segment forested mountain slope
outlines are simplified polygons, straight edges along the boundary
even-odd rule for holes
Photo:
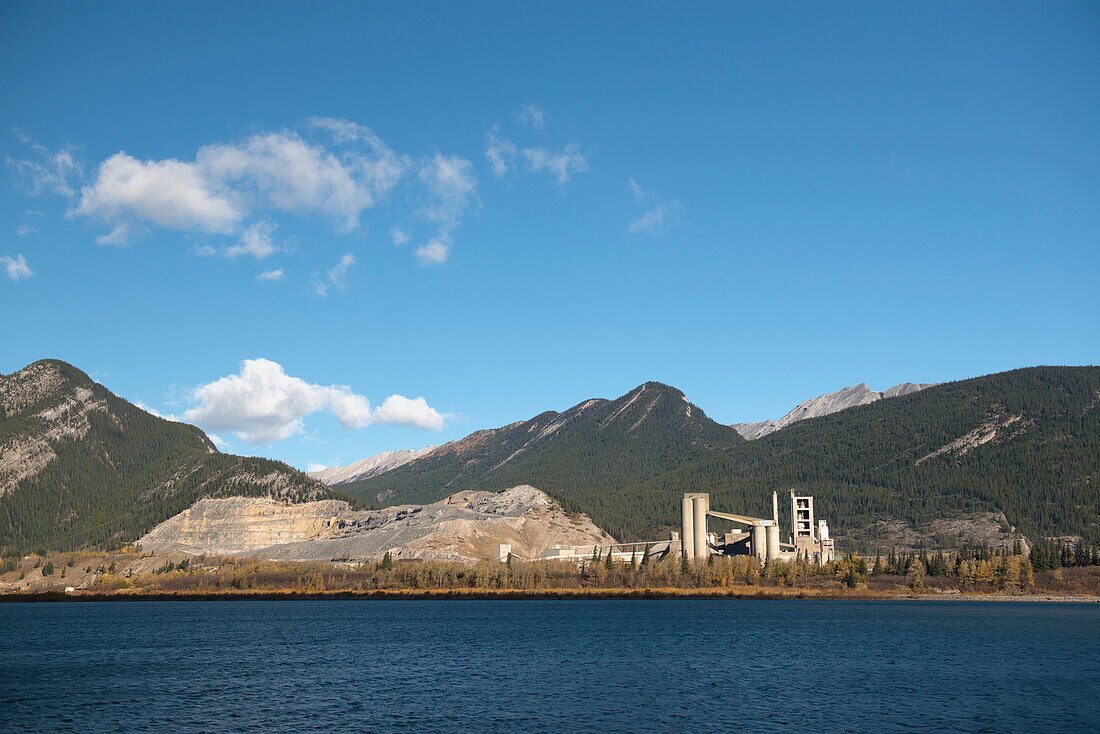
[[[684,463],[745,442],[734,428],[715,423],[677,389],[649,381],[616,400],[591,399],[562,413],[548,411],[530,420],[495,429],[475,432],[462,440],[443,445],[423,457],[381,475],[362,481],[338,485],[340,489],[372,501],[388,504],[433,502],[462,489],[499,490],[519,484],[530,484],[562,500],[570,509],[580,509],[572,499],[584,496],[586,506],[598,510],[604,518],[619,516],[618,508],[629,504],[638,517],[658,517],[654,506],[638,505],[637,487]],[[647,500],[662,503],[662,498],[651,497]]]
[[[935,386],[909,395],[881,401],[802,422],[705,460],[688,462],[638,486],[639,497],[670,497],[659,518],[667,522],[676,516],[671,499],[681,491],[712,491],[715,506],[734,506],[764,512],[771,490],[797,487],[815,495],[817,512],[844,534],[879,520],[895,517],[915,524],[976,511],[1000,511],[1028,537],[1074,535],[1100,539],[1100,367],[1035,367]],[[636,533],[646,526],[643,519],[625,515],[623,520]]]
[[[97,545],[119,545],[135,540],[159,522],[178,513],[201,497],[270,496],[296,502],[327,498],[348,499],[345,494],[333,490],[280,462],[220,454],[199,428],[156,417],[119,398],[68,363],[44,359],[0,380],[0,547],[28,550],[38,548],[64,549]]]
[[[549,413],[527,422],[475,434],[389,473],[340,488],[382,502],[432,501],[460,489],[498,489],[526,482],[544,489],[568,508],[587,512],[599,526],[623,540],[650,537],[657,526],[677,524],[682,491],[712,492],[714,506],[764,516],[770,514],[770,492],[795,487],[815,495],[817,511],[840,535],[858,536],[879,520],[898,519],[914,525],[979,511],[1002,512],[1028,536],[1076,534],[1100,540],[1100,367],[1036,367],[935,386],[913,393],[798,422],[750,443],[710,420],[672,388],[650,382],[615,402],[588,401],[563,414]],[[555,440],[531,441],[531,437],[565,431]],[[610,418],[620,410],[631,411],[630,419]]]

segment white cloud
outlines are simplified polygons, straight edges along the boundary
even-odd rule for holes
[[[171,414],[163,414],[154,408],[139,400],[134,401],[134,405],[140,409],[156,417],[176,422],[180,422],[180,418],[178,416]]]
[[[192,251],[194,255],[201,257],[211,257],[216,254],[216,250],[213,246],[206,244],[200,244],[196,242],[193,244]]]
[[[373,412],[371,422],[412,426],[426,430],[440,430],[443,426],[443,416],[438,412],[429,406],[423,397],[412,399],[395,394],[385,399],[382,405]]]
[[[328,130],[337,144],[356,143],[364,147],[359,150],[351,149],[344,152],[343,161],[371,191],[376,198],[385,194],[396,185],[412,165],[410,159],[406,156],[397,154],[390,148],[369,128],[347,120],[315,117],[310,120],[310,124],[316,128]]]
[[[30,148],[36,159],[20,160],[6,159],[7,164],[15,169],[16,173],[25,183],[28,192],[34,197],[46,191],[71,198],[75,193],[72,187],[72,180],[80,178],[83,172],[83,164],[73,155],[73,148],[67,147],[52,151],[33,141],[25,135],[18,133],[21,142]]]
[[[253,136],[240,144],[215,144],[202,147],[196,157],[196,164],[209,180],[234,191],[237,196],[249,196],[276,210],[297,213],[320,213],[337,220],[343,229],[350,230],[358,226],[360,212],[374,205],[376,192],[370,182],[357,180],[352,170],[323,147],[307,143],[294,133],[284,131]]]
[[[442,427],[442,417],[421,398],[411,399],[396,395],[390,397],[372,414],[369,401],[346,386],[313,384],[286,374],[281,365],[266,358],[242,361],[240,372],[201,386],[193,392],[197,406],[184,413],[186,419],[213,430],[232,431],[249,444],[260,445],[284,439],[302,431],[304,418],[314,413],[326,411],[334,415],[345,429],[362,428],[372,423],[389,423],[436,429]]]
[[[579,146],[572,144],[565,146],[559,153],[540,148],[527,148],[522,151],[530,170],[536,172],[545,170],[555,177],[558,184],[566,184],[573,174],[589,171],[589,165],[586,159],[579,151]]]
[[[276,270],[266,271],[257,276],[257,279],[264,282],[272,282],[281,280],[286,276],[281,268]]]
[[[544,128],[544,118],[545,114],[543,109],[533,104],[529,104],[524,106],[518,116],[520,121],[532,129],[537,130]]]
[[[476,180],[473,164],[469,161],[456,156],[447,156],[438,153],[422,163],[419,172],[419,178],[426,186],[430,195],[430,201],[424,212],[428,219],[456,227],[469,204],[476,193]]]
[[[213,433],[206,433],[207,436],[215,445],[218,450],[223,451],[232,449],[233,445],[218,435]]]
[[[517,155],[517,147],[510,139],[498,137],[499,126],[495,125],[486,133],[486,144],[485,155],[491,166],[493,174],[499,178],[504,176],[514,166],[514,162]]]
[[[327,271],[327,280],[315,276],[313,283],[315,292],[322,297],[326,296],[329,288],[333,285],[342,291],[345,287],[345,279],[348,269],[357,263],[356,258],[350,253],[345,253],[335,266]]]
[[[21,225],[17,230],[17,234],[22,237],[39,234],[39,230],[31,223],[28,222]]]
[[[338,230],[351,231],[360,226],[362,216],[404,181],[409,185],[410,200],[417,208],[413,213],[435,223],[437,245],[425,245],[437,258],[442,248],[448,248],[466,213],[477,201],[477,181],[471,161],[440,153],[418,160],[394,151],[371,129],[346,119],[313,117],[297,131],[286,129],[261,132],[236,141],[215,142],[199,147],[192,157],[142,159],[123,150],[101,161],[75,193],[69,180],[83,177],[81,166],[69,149],[54,153],[27,141],[42,160],[8,162],[27,178],[34,193],[53,190],[74,199],[68,215],[81,217],[106,227],[96,241],[106,245],[125,245],[147,232],[162,229],[232,237],[239,241],[228,246],[211,243],[196,246],[195,253],[206,256],[214,247],[232,257],[248,255],[261,259],[277,250],[270,237],[277,215],[316,216],[329,220]],[[561,159],[535,156],[536,164],[565,177],[576,171],[576,157]],[[514,167],[519,154],[512,141],[497,141],[490,151],[506,169]],[[390,232],[396,245],[408,243],[410,235],[396,227]],[[28,226],[20,231],[27,235],[35,228]]]
[[[435,265],[445,263],[448,257],[450,248],[450,242],[440,237],[436,237],[431,239],[427,244],[417,248],[416,253],[417,257],[423,265]]]
[[[270,237],[276,226],[268,221],[259,221],[249,226],[242,235],[239,244],[230,247],[225,251],[228,257],[233,258],[243,255],[250,255],[258,259],[266,258],[277,251]]]
[[[646,199],[646,193],[634,179],[630,178],[628,182],[629,187],[635,198],[640,199]]]
[[[195,164],[170,159],[159,161],[141,161],[121,152],[112,156],[101,164],[94,183],[83,188],[76,213],[103,221],[113,227],[112,233],[99,238],[101,244],[125,244],[133,235],[138,227],[137,222],[149,222],[166,228],[182,230],[194,229],[225,234],[231,232],[243,217],[243,212],[229,198],[226,192],[218,191]]]
[[[307,472],[312,473],[323,471],[329,468],[326,464],[319,463],[315,462],[310,462],[307,467]]]
[[[148,224],[171,229],[233,234],[250,215],[263,210],[326,216],[345,231],[357,228],[362,211],[370,208],[398,183],[412,163],[386,146],[370,129],[342,119],[316,118],[310,121],[311,128],[329,133],[335,146],[331,149],[305,140],[290,130],[260,133],[237,143],[213,143],[199,148],[194,160],[139,160],[121,151],[100,164],[94,183],[83,188],[75,213],[102,221],[112,227],[111,233],[99,239],[106,244],[124,244]]]
[[[15,281],[23,280],[31,277],[34,273],[28,264],[23,254],[19,254],[13,257],[11,256],[0,256],[0,267],[3,267],[9,279]]]

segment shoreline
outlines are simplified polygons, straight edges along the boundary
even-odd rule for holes
[[[480,600],[503,601],[556,600],[666,600],[671,599],[736,600],[885,601],[936,601],[1100,604],[1100,595],[1033,594],[889,593],[858,590],[844,592],[797,589],[774,590],[755,587],[740,587],[725,589],[684,589],[670,588],[618,589],[614,588],[525,590],[519,589],[482,589],[470,588],[413,590],[409,589],[343,590],[311,592],[294,590],[181,592],[149,591],[68,592],[54,591],[10,593],[0,594],[0,603],[55,603],[193,601],[301,601],[334,600],[390,601],[405,600]]]

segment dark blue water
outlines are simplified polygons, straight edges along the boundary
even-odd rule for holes
[[[981,731],[1100,730],[1100,605],[723,601],[321,601],[313,602],[211,602],[0,605],[0,731],[501,731],[741,731],[750,730],[857,731],[912,730]]]

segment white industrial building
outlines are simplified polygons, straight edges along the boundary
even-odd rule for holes
[[[710,507],[710,493],[684,493],[681,504],[681,524],[679,532],[672,532],[670,539],[656,541],[598,546],[563,547],[547,549],[540,558],[544,560],[562,560],[581,562],[591,559],[595,554],[604,559],[609,552],[615,560],[629,562],[648,552],[650,556],[663,557],[669,554],[681,554],[690,561],[704,560],[713,555],[754,555],[762,562],[804,560],[819,564],[827,563],[835,558],[835,547],[824,519],[815,520],[813,496],[798,495],[791,489],[790,534],[786,542],[781,541],[778,494],[773,492],[772,517],[768,519],[717,511]],[[708,517],[729,521],[742,527],[721,534],[708,532]]]
[[[830,538],[825,520],[814,521],[813,496],[799,496],[791,489],[791,534],[786,543],[781,541],[777,492],[773,492],[773,513],[770,519],[721,512],[711,509],[709,493],[686,493],[682,498],[680,539],[682,555],[690,560],[704,559],[713,554],[730,555],[755,555],[762,563],[770,560],[790,561],[800,558],[820,564],[833,560],[835,553],[834,541]],[[709,517],[719,518],[742,526],[719,536],[708,532],[707,521]]]

